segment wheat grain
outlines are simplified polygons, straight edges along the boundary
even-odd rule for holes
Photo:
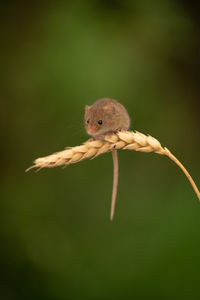
[[[39,158],[34,161],[34,165],[27,169],[26,172],[33,168],[49,168],[59,166],[66,166],[70,164],[78,162],[88,158],[94,158],[101,154],[108,152],[114,149],[132,150],[144,152],[153,152],[158,154],[167,156],[179,166],[186,176],[190,182],[199,200],[200,200],[200,193],[195,183],[192,178],[188,172],[178,159],[165,147],[163,148],[158,140],[153,137],[149,135],[145,135],[137,131],[133,132],[129,131],[118,131],[118,132],[111,134],[103,136],[101,140],[90,140],[79,146],[72,147],[45,157]]]

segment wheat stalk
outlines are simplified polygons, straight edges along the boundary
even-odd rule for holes
[[[158,154],[167,156],[179,166],[186,176],[191,184],[199,200],[200,200],[200,193],[195,183],[192,178],[188,172],[182,164],[166,147],[163,148],[158,140],[149,135],[145,135],[137,131],[133,132],[127,131],[118,131],[118,132],[103,136],[101,140],[89,140],[79,146],[68,148],[64,150],[45,157],[39,158],[34,161],[34,165],[27,169],[26,172],[33,168],[38,168],[39,170],[42,168],[48,168],[60,166],[66,166],[70,164],[78,162],[88,158],[94,158],[101,154],[108,152],[114,149],[132,150],[144,152],[153,152]]]

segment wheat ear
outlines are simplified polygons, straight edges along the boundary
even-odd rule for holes
[[[109,135],[102,136],[102,140],[90,140],[79,146],[68,148],[67,149],[53,154],[45,157],[39,158],[34,161],[34,165],[27,169],[26,172],[33,168],[49,168],[59,166],[66,166],[70,164],[75,163],[88,158],[94,158],[101,154],[108,152],[114,149],[132,150],[144,152],[153,152],[158,154],[167,156],[179,166],[186,176],[191,184],[199,200],[200,200],[200,193],[194,181],[188,172],[179,160],[165,147],[163,148],[158,140],[149,135],[145,135],[137,131],[133,132],[127,131],[119,131]]]

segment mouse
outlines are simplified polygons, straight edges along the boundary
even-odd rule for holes
[[[121,130],[128,130],[130,126],[130,118],[128,113],[125,107],[120,103],[116,100],[111,98],[102,98],[97,100],[91,105],[85,105],[85,113],[84,117],[85,127],[87,134],[91,136],[97,140],[103,138],[103,135],[111,134]],[[117,150],[112,148],[113,168],[113,185],[111,205],[110,219],[113,220],[114,215],[117,192],[119,172],[119,168]]]

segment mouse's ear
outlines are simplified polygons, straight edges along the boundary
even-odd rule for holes
[[[89,111],[90,110],[90,106],[86,105],[85,107],[85,111]]]
[[[114,114],[116,110],[114,105],[108,104],[104,107],[104,111],[107,113],[111,113]]]

